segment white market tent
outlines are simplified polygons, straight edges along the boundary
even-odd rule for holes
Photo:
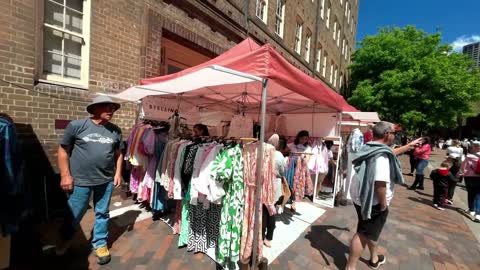
[[[342,112],[354,113],[358,117],[358,110],[348,104],[343,97],[332,90],[322,82],[307,75],[289,63],[270,45],[260,46],[250,39],[246,40],[219,56],[202,64],[171,75],[142,80],[141,85],[130,88],[120,93],[110,96],[116,99],[128,101],[138,101],[151,96],[161,96],[173,103],[182,102],[205,111],[221,111],[259,115],[261,124],[260,141],[265,141],[265,131],[266,115],[289,115],[333,113],[338,115],[337,120],[342,118]],[[255,197],[255,207],[256,215],[254,231],[259,231],[258,227],[261,187],[261,178],[257,177],[257,190]],[[261,175],[263,144],[258,146],[257,176]],[[258,239],[254,240],[252,260],[256,263],[256,258]]]

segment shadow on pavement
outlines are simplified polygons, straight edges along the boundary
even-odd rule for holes
[[[311,242],[311,246],[319,251],[324,261],[327,266],[331,266],[331,263],[326,256],[327,255],[333,259],[333,264],[339,269],[345,269],[347,262],[347,257],[349,253],[349,247],[343,243],[335,236],[330,232],[331,230],[350,231],[348,228],[343,228],[331,225],[316,225],[311,227],[311,231],[304,237]]]
[[[433,195],[422,192],[416,190],[415,192],[420,195],[424,196],[433,197]]]

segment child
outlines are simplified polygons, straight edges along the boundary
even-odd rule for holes
[[[451,172],[449,171],[452,165],[452,163],[448,161],[444,161],[439,168],[431,172],[430,177],[433,181],[434,192],[433,201],[433,205],[436,209],[440,210],[444,210],[442,207],[445,203],[446,198],[448,194],[448,188],[450,182],[455,181],[455,178]]]

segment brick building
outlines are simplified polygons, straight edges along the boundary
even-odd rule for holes
[[[9,114],[16,122],[29,168],[36,184],[38,179],[49,179],[56,173],[56,149],[66,123],[70,120],[86,117],[85,107],[94,91],[113,92],[125,89],[137,83],[140,79],[172,73],[205,61],[225,51],[248,36],[252,36],[260,43],[271,43],[284,57],[306,73],[324,81],[334,89],[340,89],[348,76],[347,66],[355,46],[355,38],[358,13],[358,0],[121,0],[9,0],[0,6],[0,111]],[[116,114],[115,121],[127,133],[135,119],[135,104],[127,104]]]

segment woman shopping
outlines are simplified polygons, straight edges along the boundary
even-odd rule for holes
[[[292,194],[291,199],[292,201],[291,210],[296,213],[296,201],[301,201],[306,194],[310,196],[313,190],[313,186],[307,165],[310,155],[306,155],[312,153],[312,149],[309,145],[309,132],[305,130],[301,130],[297,135],[293,143],[287,145],[289,156],[288,172],[286,177]]]
[[[311,152],[311,148],[309,145],[310,136],[309,138],[309,132],[305,130],[301,130],[297,135],[293,143],[287,145],[288,148],[290,152],[298,154],[299,153],[309,153]]]
[[[467,190],[468,196],[468,208],[469,213],[476,221],[480,221],[480,202],[477,202],[478,207],[475,207],[475,200],[476,196],[480,195],[480,168],[478,168],[479,164],[480,152],[480,141],[474,141],[471,146],[470,153],[466,155],[466,157],[461,166],[459,174],[464,177],[465,181],[465,185]]]
[[[275,229],[275,221],[276,223],[275,214],[278,211],[269,211],[268,207],[274,207],[279,204],[278,201],[283,200],[282,187],[282,180],[285,176],[286,170],[286,162],[284,157],[282,153],[278,151],[279,147],[279,142],[280,138],[277,134],[273,134],[268,140],[267,143],[272,145],[276,148],[274,161],[275,163],[276,180],[275,183],[275,198],[277,199],[277,203],[273,206],[269,206],[263,205],[263,209],[262,214],[263,214],[262,227],[262,233],[264,245],[271,248],[271,242],[273,238],[273,234]]]
[[[415,176],[415,180],[411,187],[408,189],[413,190],[414,190],[418,188],[420,190],[424,190],[424,171],[428,164],[430,157],[432,149],[430,144],[430,140],[428,137],[424,137],[426,138],[423,138],[422,144],[414,149],[414,157],[416,158],[417,162]]]

